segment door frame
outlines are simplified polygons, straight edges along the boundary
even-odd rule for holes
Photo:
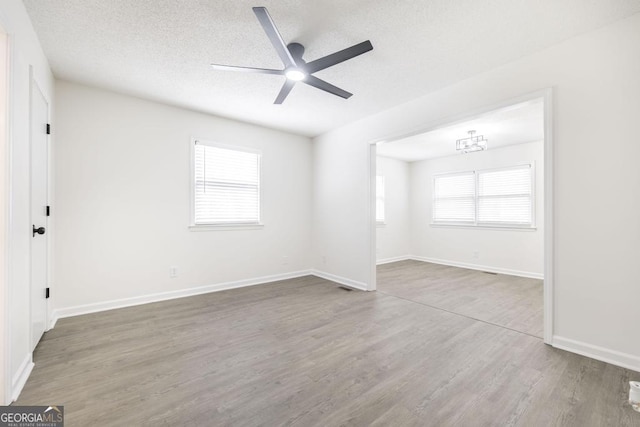
[[[520,103],[542,98],[544,107],[544,142],[543,146],[544,166],[544,209],[543,213],[544,231],[544,246],[543,313],[544,317],[543,332],[543,340],[545,344],[552,345],[554,326],[554,225],[553,185],[554,173],[554,143],[553,110],[554,93],[552,87],[543,89],[505,100],[460,114],[446,117],[415,129],[397,133],[392,136],[371,141],[368,152],[369,174],[369,203],[368,216],[369,228],[370,280],[367,290],[375,291],[377,287],[376,260],[376,223],[375,218],[376,172],[376,146],[381,143],[408,137],[467,120],[486,113]]]
[[[34,224],[32,216],[32,191],[33,187],[31,165],[33,144],[32,143],[33,134],[32,133],[33,126],[32,118],[33,98],[34,90],[38,90],[47,104],[47,123],[51,122],[51,102],[49,98],[42,89],[35,76],[33,66],[29,64],[29,79],[30,83],[29,88],[29,207],[30,223]],[[50,218],[48,216],[45,224],[46,232],[46,264],[45,271],[47,288],[50,284],[51,239]],[[33,326],[31,309],[33,301],[31,269],[33,265],[33,239],[30,239],[29,252],[29,265],[30,277],[29,281],[30,291],[30,299],[29,314],[30,322],[29,326],[30,342],[31,347],[31,338],[33,335]],[[47,166],[46,177],[47,181],[46,186],[47,205],[50,205],[50,183],[51,177],[50,171],[51,167],[50,146],[50,135],[47,135],[46,152],[46,159]],[[45,299],[45,332],[49,330],[50,314],[49,300]]]
[[[0,180],[0,228],[0,318],[0,345],[2,353],[0,357],[0,378],[2,390],[0,390],[0,405],[8,405],[11,400],[11,362],[9,316],[9,241],[10,231],[9,227],[10,209],[10,140],[11,118],[10,108],[11,102],[11,62],[13,42],[11,35],[5,30],[4,17],[0,16],[0,31],[5,38],[4,57],[0,60],[0,64],[4,63],[4,79],[0,79],[0,85],[4,86],[5,96],[3,108],[4,131],[0,133],[0,157],[2,178]]]

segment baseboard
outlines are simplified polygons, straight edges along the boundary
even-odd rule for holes
[[[566,338],[559,336],[554,336],[552,343],[553,347],[582,355],[594,359],[598,360],[638,372],[640,372],[640,357],[625,353]]]
[[[17,400],[31,373],[34,367],[34,364],[32,358],[32,353],[29,353],[22,363],[15,374],[12,379],[11,390],[11,400],[12,402]]]
[[[313,275],[327,280],[332,281],[351,288],[364,291],[368,291],[367,283],[357,281],[317,270],[312,270],[311,273]]]
[[[312,274],[310,270],[299,271],[230,282],[226,282],[217,284],[172,291],[152,294],[128,298],[57,309],[53,311],[53,317],[50,323],[51,329],[55,325],[58,319],[86,314],[121,308],[174,299],[239,288],[270,283],[283,280],[306,276]]]
[[[56,317],[56,315],[55,311],[53,311],[50,316],[49,328],[46,330],[50,330],[55,328],[56,323],[58,319],[58,317]]]
[[[412,259],[410,255],[404,255],[402,256],[393,257],[377,260],[375,264],[379,265],[396,262],[408,260]]]
[[[475,270],[484,271],[495,273],[510,275],[528,278],[538,279],[542,280],[545,276],[540,273],[529,272],[482,265],[465,263],[461,262],[424,257],[410,254],[409,259],[426,262]]]

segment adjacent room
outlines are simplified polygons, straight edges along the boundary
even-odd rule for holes
[[[465,120],[376,145],[376,235],[377,291],[543,338],[544,214],[544,98],[535,99],[493,110]]]
[[[640,178],[637,120],[640,115],[640,0],[540,0],[480,2],[437,0],[426,2],[350,1],[194,1],[7,0],[0,3],[0,400],[0,425],[31,413],[57,426],[225,425],[368,426],[640,426],[639,254]]]

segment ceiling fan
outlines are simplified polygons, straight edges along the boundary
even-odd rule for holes
[[[302,57],[304,53],[304,45],[297,43],[285,44],[266,8],[262,7],[252,7],[255,14],[284,65],[284,69],[280,70],[211,64],[214,69],[218,70],[237,71],[267,74],[282,75],[287,78],[274,103],[281,105],[296,83],[299,81],[345,99],[349,98],[352,94],[312,75],[312,74],[365,53],[373,49],[372,43],[368,40],[307,63]]]

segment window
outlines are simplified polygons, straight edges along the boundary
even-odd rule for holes
[[[507,168],[472,171],[461,173],[434,176],[433,199],[433,223],[476,226],[517,227],[533,227],[533,168],[531,164],[526,164]]]
[[[505,169],[481,171],[478,172],[478,223],[521,225],[531,226],[533,221],[532,178],[532,169],[529,165]]]
[[[193,215],[192,220],[194,225],[227,225],[260,224],[260,166],[261,156],[259,152],[253,150],[237,147],[231,147],[205,141],[195,140],[193,162]]]
[[[434,177],[434,187],[433,222],[450,222],[473,223],[475,220],[475,172],[468,172],[466,173],[442,175]]]
[[[376,222],[384,225],[385,219],[385,180],[384,176],[378,175],[376,178]]]

